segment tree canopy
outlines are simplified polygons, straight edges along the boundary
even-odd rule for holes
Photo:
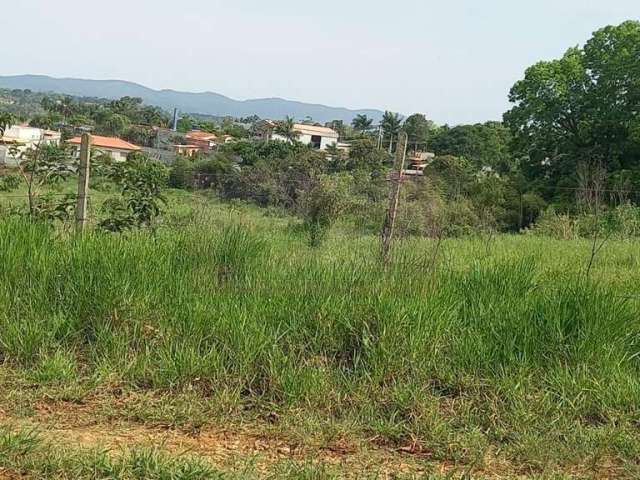
[[[572,184],[578,164],[600,165],[610,173],[625,171],[632,173],[640,168],[640,146],[638,135],[640,126],[640,21],[628,21],[616,26],[609,26],[597,31],[583,48],[574,47],[568,50],[562,58],[538,63],[527,69],[524,78],[516,83],[511,90],[509,100],[515,105],[503,117],[514,137],[513,150],[523,161],[523,170],[529,179],[545,187],[548,195],[554,195],[556,188]]]

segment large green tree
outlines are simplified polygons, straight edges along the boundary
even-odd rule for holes
[[[433,136],[437,129],[436,124],[432,121],[427,119],[424,114],[413,114],[407,118],[404,124],[404,130],[406,131],[410,145],[419,150],[426,150],[427,145]]]
[[[477,171],[485,167],[490,167],[501,174],[515,169],[515,162],[510,151],[511,136],[509,130],[499,122],[487,122],[483,124],[467,125],[461,125],[450,127],[446,125],[433,134],[428,148],[438,155],[447,155],[466,158]]]
[[[522,158],[523,170],[527,177],[542,186],[548,196],[559,195],[559,189],[576,186],[576,170],[579,164],[601,165],[610,173],[623,170],[632,172],[640,168],[640,148],[635,133],[640,126],[640,22],[629,21],[617,26],[610,26],[597,31],[583,48],[572,48],[560,59],[538,63],[527,70],[523,79],[513,86],[509,98],[515,106],[503,117],[514,136],[514,150]]]

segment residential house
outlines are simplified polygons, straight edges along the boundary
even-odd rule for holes
[[[126,161],[128,155],[133,152],[137,152],[143,150],[138,146],[115,137],[107,137],[92,135],[92,149],[96,150],[101,153],[110,156],[113,161],[118,162],[122,162]],[[81,137],[74,137],[67,142],[72,148],[72,155],[74,158],[78,158],[80,154]]]
[[[423,176],[425,168],[435,159],[435,154],[431,152],[425,152],[417,151],[415,152],[411,152],[408,156],[408,169],[403,171],[404,174],[410,176]]]
[[[207,153],[215,149],[219,143],[218,135],[208,132],[195,130],[187,133],[185,136],[187,144],[194,145],[200,148],[202,152]]]
[[[60,145],[61,139],[61,133],[56,131],[47,130],[21,125],[13,126],[5,130],[4,134],[0,139],[0,164],[7,165],[17,165],[22,153],[39,145]]]
[[[297,140],[306,145],[310,145],[313,149],[325,150],[330,145],[337,144],[339,140],[339,134],[334,130],[330,128],[321,126],[301,124],[295,124],[294,129],[298,134]],[[270,137],[273,140],[280,140],[284,141],[288,140],[283,136],[277,133],[273,130]]]
[[[188,157],[192,157],[196,155],[202,151],[201,147],[197,145],[187,144],[180,144],[178,145],[173,145],[173,150],[176,154]]]

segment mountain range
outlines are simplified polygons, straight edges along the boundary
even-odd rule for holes
[[[268,98],[244,100],[237,100],[212,92],[204,92],[196,93],[171,90],[156,90],[131,82],[119,80],[93,80],[70,78],[57,78],[41,75],[18,75],[16,76],[0,76],[0,88],[19,89],[27,89],[39,92],[50,92],[77,96],[116,99],[126,96],[142,98],[146,104],[158,106],[171,112],[176,107],[180,112],[218,116],[246,117],[254,115],[269,119],[282,119],[287,116],[297,119],[302,119],[308,116],[318,122],[326,122],[334,120],[349,122],[358,114],[364,114],[378,122],[384,113],[374,109],[352,110],[350,109],[288,100],[280,98]]]

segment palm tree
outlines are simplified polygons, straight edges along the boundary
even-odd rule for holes
[[[358,114],[352,121],[352,125],[355,130],[360,131],[365,131],[370,129],[373,123],[373,119],[368,118],[366,114]]]
[[[16,123],[17,119],[12,113],[8,112],[0,112],[0,137],[4,136],[5,131],[14,124]]]
[[[288,142],[294,143],[298,138],[301,134],[295,128],[295,120],[291,117],[287,116],[285,120],[278,123],[274,129],[275,133],[285,138]]]
[[[390,154],[392,151],[393,141],[394,137],[398,135],[402,125],[402,120],[401,116],[397,113],[393,113],[389,111],[385,111],[381,122],[381,126],[384,134],[390,138],[389,150]]]

